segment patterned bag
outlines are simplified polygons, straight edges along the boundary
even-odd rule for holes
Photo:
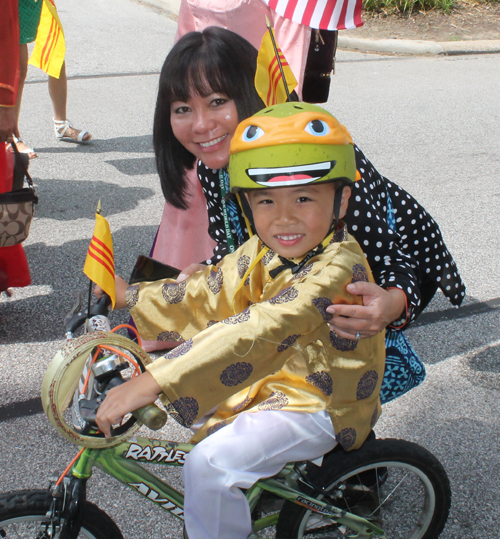
[[[381,390],[381,403],[384,404],[402,395],[418,385],[424,380],[426,373],[424,365],[411,346],[406,336],[403,331],[387,331],[385,343],[386,345],[386,359],[385,370]]]
[[[15,144],[11,144],[15,154],[15,167],[21,167],[22,173],[27,182],[29,187],[17,189],[6,193],[0,193],[0,247],[6,247],[22,243],[28,236],[31,223],[34,213],[34,207],[38,202],[32,180],[17,149]]]
[[[424,380],[426,374],[424,365],[412,347],[403,331],[395,331],[387,330],[385,339],[386,349],[386,362],[384,376],[381,389],[381,403],[384,404],[402,395],[418,385]],[[388,215],[387,220],[389,227],[394,231],[396,227],[396,223],[391,199],[387,190],[387,205]]]

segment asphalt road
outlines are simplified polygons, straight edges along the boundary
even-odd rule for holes
[[[379,436],[394,436],[416,441],[433,451],[445,465],[452,483],[454,505],[442,539],[497,539],[500,514],[497,489],[499,472],[500,286],[499,206],[500,188],[500,56],[424,57],[368,55],[340,51],[328,107],[349,129],[356,142],[380,171],[417,197],[440,225],[469,291],[463,308],[455,311],[439,294],[407,335],[427,366],[427,379],[423,385],[387,406],[376,430]],[[159,70],[173,40],[176,23],[154,9],[129,0],[96,1],[57,0],[67,40],[67,70],[69,78],[69,116],[76,127],[85,126],[95,138],[86,146],[56,142],[52,129],[52,114],[45,75],[30,67],[23,103],[21,129],[24,139],[36,148],[39,157],[30,165],[40,199],[30,236],[25,245],[34,284],[0,300],[0,490],[45,486],[53,473],[62,471],[76,450],[61,439],[39,412],[38,397],[44,370],[64,339],[62,320],[72,304],[74,292],[88,288],[82,269],[94,222],[93,214],[99,198],[114,235],[116,272],[128,275],[138,254],[148,253],[164,206],[155,171],[151,139],[152,121]],[[89,484],[89,496],[114,517],[126,538],[181,538],[180,525],[154,507],[149,507],[125,488],[98,474]],[[186,433],[171,420],[163,430],[166,437],[186,439]]]

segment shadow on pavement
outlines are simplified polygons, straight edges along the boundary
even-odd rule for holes
[[[153,148],[152,135],[140,135],[142,136],[119,137],[103,139],[92,138],[88,143],[82,144],[67,142],[59,142],[54,146],[43,147],[37,146],[36,150],[38,154],[88,153],[93,154],[113,152],[138,153],[153,153]]]
[[[89,181],[75,180],[68,178],[67,180],[61,179],[44,180],[37,183],[37,191],[40,201],[35,211],[35,217],[40,218],[46,218],[64,221],[73,221],[77,219],[94,219],[95,210],[100,199],[106,211],[106,216],[129,211],[137,207],[140,201],[155,196],[155,192],[151,189],[144,187],[123,187],[115,184],[97,180]]]
[[[80,290],[86,302],[89,281],[83,273],[83,268],[90,240],[76,240],[57,246],[48,246],[42,243],[36,243],[25,248],[29,262],[33,285],[42,287],[49,292],[42,295],[23,297],[24,288],[16,291],[11,299],[1,299],[0,304],[0,341],[4,344],[15,344],[37,342],[48,342],[63,339],[65,334],[63,323],[64,318],[74,304],[76,293]],[[143,226],[141,227],[126,227],[113,234],[116,272],[127,280],[139,254],[149,254],[156,230],[156,226]],[[128,320],[128,311],[124,310],[112,313],[113,325]]]

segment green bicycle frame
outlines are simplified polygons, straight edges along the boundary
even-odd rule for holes
[[[91,477],[94,466],[180,519],[184,521],[184,495],[144,468],[140,463],[151,463],[177,467],[184,464],[186,455],[194,448],[193,444],[138,437],[132,438],[114,447],[96,449],[86,448],[72,467],[72,476],[84,480]],[[292,475],[293,463],[286,466],[278,475],[272,478],[261,480],[245,492],[252,511],[255,507],[264,489],[279,497],[330,518],[334,521],[358,532],[357,538],[385,537],[384,531],[367,520],[351,513],[342,510],[307,495],[293,487],[293,481],[286,482],[286,478]],[[254,521],[251,529],[254,533],[277,524],[279,511]],[[276,479],[285,478],[285,482],[281,482]]]

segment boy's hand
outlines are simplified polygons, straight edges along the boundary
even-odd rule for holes
[[[406,297],[403,291],[396,289],[385,290],[374,283],[362,282],[347,284],[347,290],[350,294],[363,296],[363,305],[331,305],[325,310],[334,316],[327,325],[341,337],[353,340],[374,336],[385,328],[390,323],[400,318],[406,307]]]
[[[127,382],[110,390],[97,412],[96,421],[101,431],[109,438],[111,427],[120,423],[125,415],[145,405],[155,402],[161,392],[161,388],[151,374],[147,371],[133,378]]]
[[[181,282],[188,278],[191,275],[199,271],[203,271],[207,266],[201,264],[193,263],[181,271],[176,280],[176,282]]]
[[[114,310],[120,310],[118,309],[128,308],[125,300],[125,294],[127,289],[129,285],[124,279],[117,275],[115,277],[115,287],[116,301],[115,305]],[[105,294],[104,290],[100,287],[97,284],[94,288],[94,295],[99,299]]]

